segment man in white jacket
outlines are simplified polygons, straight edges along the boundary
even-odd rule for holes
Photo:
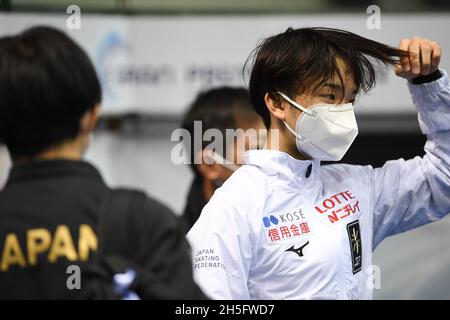
[[[207,295],[215,299],[372,299],[372,251],[386,237],[438,220],[450,212],[450,83],[446,73],[438,68],[441,54],[439,44],[418,37],[402,40],[399,50],[341,30],[321,28],[287,29],[287,31],[266,40],[256,49],[250,83],[250,93],[255,109],[262,117],[268,130],[266,149],[246,152],[245,165],[239,169],[217,190],[188,235],[192,248],[195,279]],[[424,156],[406,161],[402,159],[387,162],[382,168],[341,164],[320,166],[320,160],[336,161],[342,158],[358,132],[352,105],[358,92],[369,90],[375,83],[373,59],[388,65],[395,65],[397,75],[407,79],[412,99],[418,111],[421,130],[427,137]],[[271,138],[276,130],[280,138],[275,144]]]

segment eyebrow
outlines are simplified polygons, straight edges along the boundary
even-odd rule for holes
[[[327,82],[327,83],[322,84],[322,87],[328,87],[335,90],[343,92],[343,88],[342,86],[338,84],[332,83]],[[353,92],[353,94],[357,95],[358,94],[358,90],[356,88]]]

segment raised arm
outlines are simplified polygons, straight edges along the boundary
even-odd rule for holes
[[[373,180],[374,236],[373,240],[374,248],[386,237],[398,233],[438,220],[450,212],[450,83],[446,72],[438,69],[441,54],[440,47],[434,42],[416,37],[409,40],[402,40],[400,47],[405,50],[409,50],[412,54],[410,59],[402,59],[402,64],[396,68],[397,75],[408,79],[408,86],[413,101],[417,109],[420,128],[423,133],[427,135],[427,141],[425,145],[425,155],[406,161],[402,159],[387,162],[382,168],[375,169],[373,173]]]

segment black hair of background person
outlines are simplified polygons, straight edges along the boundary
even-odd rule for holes
[[[239,127],[239,121],[253,120],[257,116],[251,103],[249,93],[247,89],[238,87],[228,87],[224,86],[207,90],[199,93],[189,107],[182,120],[182,128],[186,129],[190,134],[191,139],[185,146],[185,151],[190,161],[190,166],[194,173],[194,179],[190,187],[184,211],[182,217],[182,223],[187,231],[191,228],[198,218],[207,201],[203,195],[202,186],[202,177],[195,164],[194,160],[200,150],[196,150],[194,142],[195,137],[194,132],[194,121],[201,121],[202,129],[201,135],[208,129],[217,129],[226,137],[226,129],[235,129]],[[207,147],[211,142],[202,140],[201,150]],[[226,150],[215,150],[224,157]],[[230,147],[225,145],[224,148]]]
[[[408,52],[388,46],[343,30],[327,28],[302,28],[296,29],[288,28],[285,32],[265,39],[252,53],[246,61],[246,65],[252,61],[252,69],[249,82],[249,89],[252,102],[256,111],[262,118],[266,127],[270,127],[270,114],[266,106],[264,99],[266,92],[275,100],[281,100],[276,91],[280,91],[294,98],[308,90],[313,90],[332,77],[337,74],[343,87],[345,86],[339,67],[337,58],[342,59],[352,74],[358,92],[366,92],[375,86],[375,70],[370,59],[374,59],[387,65],[392,65],[398,62],[400,57],[407,56]],[[325,57],[320,60],[316,57]]]
[[[209,129],[218,129],[225,138],[227,129],[234,129],[238,128],[238,119],[243,120],[254,117],[254,110],[250,100],[249,92],[246,88],[224,86],[211,89],[200,92],[191,104],[183,117],[181,126],[189,132],[191,138],[185,146],[185,151],[190,161],[190,166],[195,175],[200,175],[194,162],[195,157],[200,150],[195,150],[194,121],[201,121],[202,130],[202,134]],[[205,141],[202,138],[201,150],[209,145],[212,141]],[[216,150],[220,154],[224,157],[227,150]],[[225,144],[224,149],[228,147]]]
[[[7,146],[12,157],[31,157],[50,147],[77,136],[79,131],[79,120],[83,114],[101,102],[101,87],[93,65],[84,51],[72,40],[62,32],[55,29],[42,26],[29,29],[16,36],[2,38],[0,46],[0,139]]]

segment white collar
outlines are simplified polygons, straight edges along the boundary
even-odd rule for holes
[[[261,170],[269,175],[273,175],[275,174],[283,176],[288,180],[303,178],[312,178],[317,175],[320,164],[320,160],[300,160],[296,159],[287,153],[285,152],[274,150],[263,149],[261,150],[249,150],[244,154],[245,164],[259,167]]]

